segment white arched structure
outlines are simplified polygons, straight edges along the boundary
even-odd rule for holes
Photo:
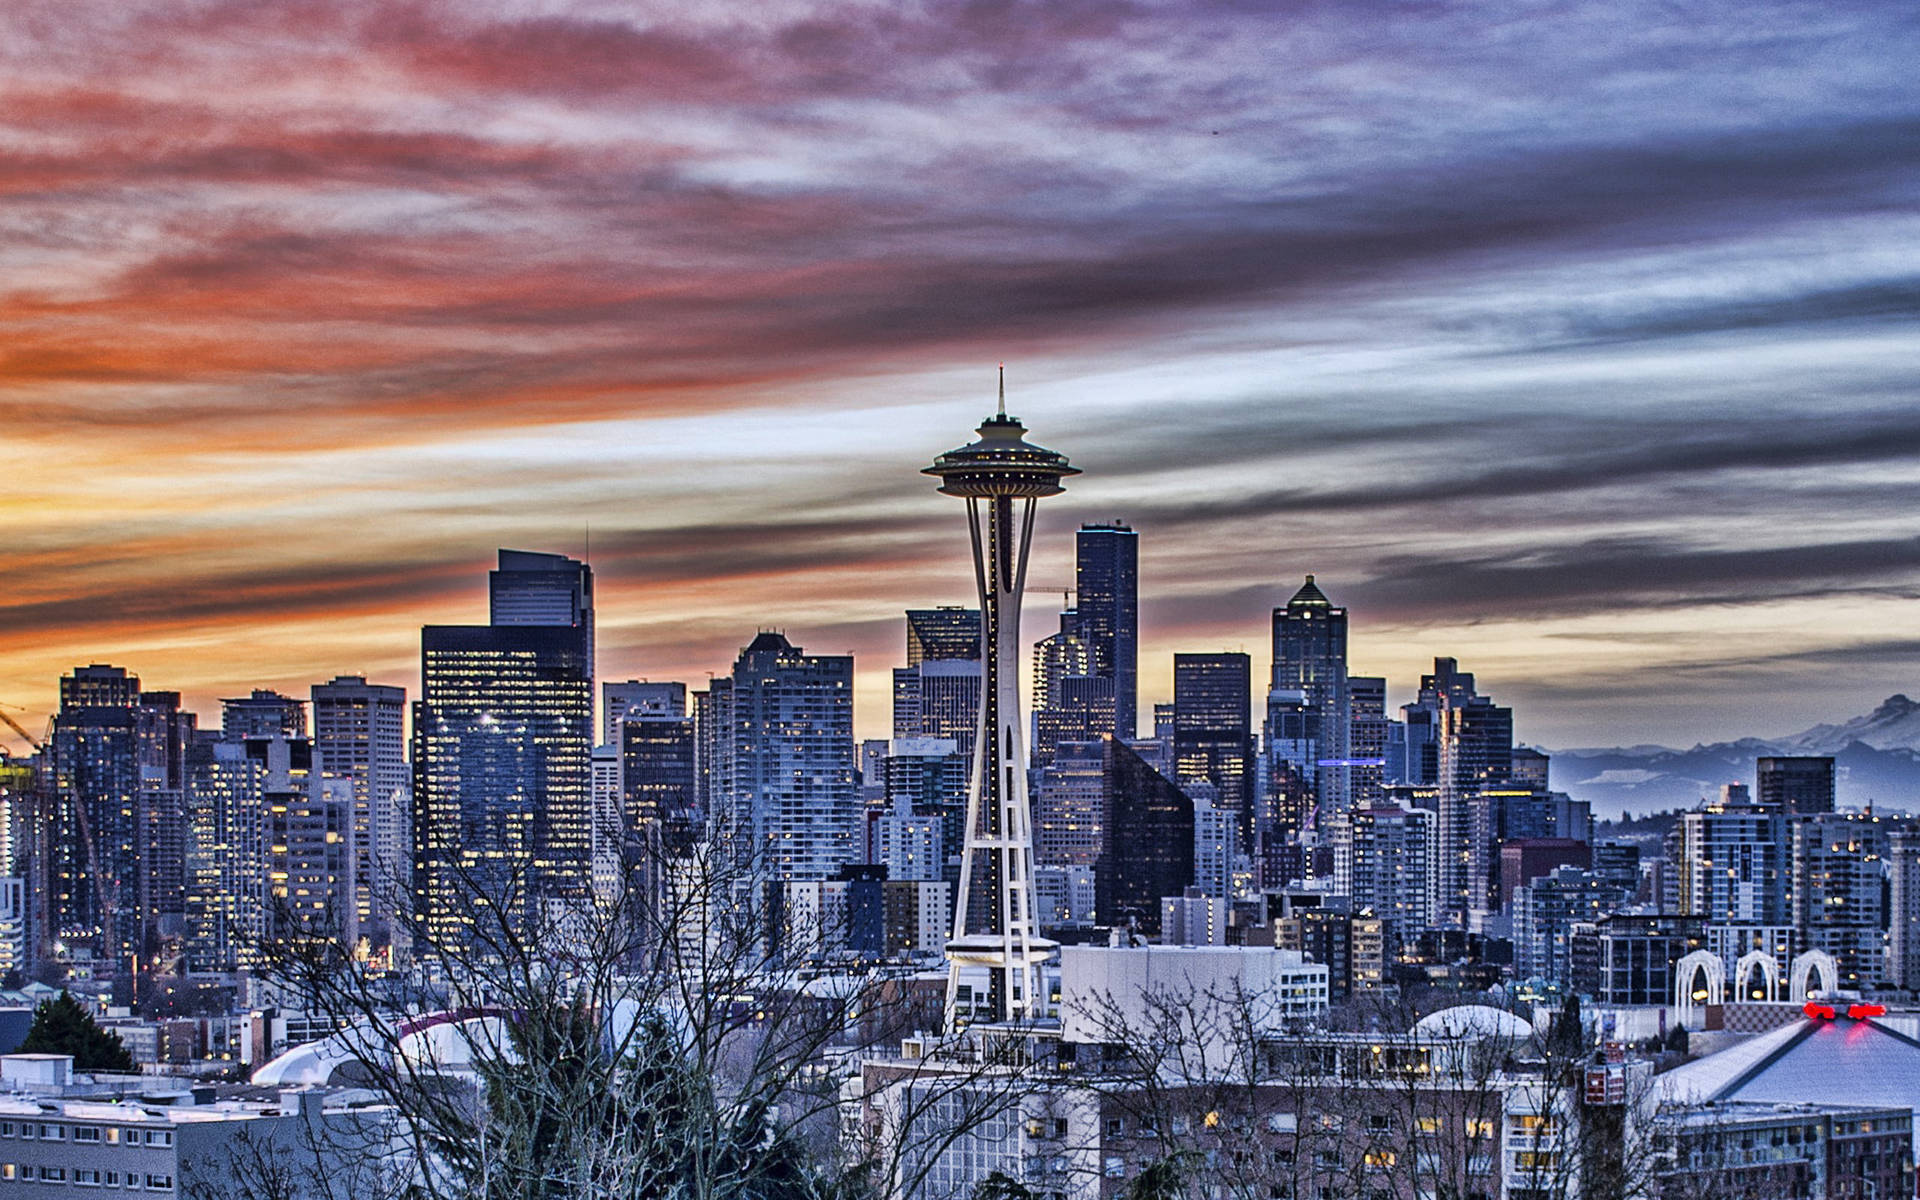
[[[1745,1002],[1754,1000],[1748,982],[1756,969],[1761,975],[1765,994],[1758,999],[1769,1002],[1781,999],[1781,972],[1778,962],[1770,955],[1758,949],[1747,952],[1739,959],[1735,969],[1734,992],[1737,1001]]]
[[[1838,963],[1828,952],[1817,950],[1810,950],[1796,956],[1792,961],[1790,972],[1790,985],[1789,1000],[1794,1003],[1805,1003],[1810,997],[1810,978],[1817,970],[1821,984],[1819,991],[1823,994],[1829,994],[1837,990],[1839,982]]]
[[[1718,956],[1703,949],[1685,955],[1675,964],[1674,994],[1677,1022],[1684,1026],[1695,1026],[1699,1015],[1698,1010],[1700,1004],[1717,1005],[1724,1003],[1725,977],[1725,965]],[[1703,973],[1705,977],[1704,999],[1696,999],[1694,982]]]

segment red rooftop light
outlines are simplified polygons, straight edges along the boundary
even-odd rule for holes
[[[1871,1017],[1884,1016],[1887,1012],[1885,1005],[1870,1003],[1857,1003],[1848,1006],[1847,1015],[1854,1020]]]
[[[1803,1007],[1803,1013],[1810,1019],[1832,1020],[1836,1018],[1836,1010],[1832,1005],[1815,1002],[1807,1002]]]

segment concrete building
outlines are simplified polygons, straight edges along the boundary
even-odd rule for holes
[[[1885,982],[1888,918],[1887,883],[1893,821],[1870,814],[1825,812],[1790,822],[1790,866],[1787,891],[1788,915],[1801,934],[1803,949],[1830,953],[1837,966],[1841,988],[1854,991],[1869,990]]]
[[[743,650],[733,666],[725,706],[714,718],[726,733],[716,740],[716,754],[725,757],[726,791],[715,796],[716,832],[736,867],[780,881],[829,879],[859,856],[861,812],[853,771],[853,657],[807,655],[780,633],[762,632]]]
[[[11,1200],[63,1200],[107,1190],[230,1200],[269,1195],[290,1200],[324,1200],[344,1194],[376,1194],[398,1176],[395,1112],[382,1106],[346,1108],[347,1094],[317,1090],[286,1091],[274,1101],[222,1099],[217,1088],[143,1076],[137,1094],[73,1073],[70,1056],[9,1054],[0,1062],[0,1191]]]
[[[1335,876],[1338,880],[1344,863],[1353,910],[1368,911],[1391,922],[1402,937],[1434,925],[1438,886],[1436,866],[1437,819],[1429,809],[1382,806],[1354,808],[1335,830]]]
[[[351,792],[356,850],[356,908],[360,929],[375,949],[391,944],[396,909],[405,901],[411,874],[410,809],[410,775],[405,734],[406,692],[402,687],[371,684],[362,676],[340,676],[310,689],[315,767],[321,779],[345,781]]]

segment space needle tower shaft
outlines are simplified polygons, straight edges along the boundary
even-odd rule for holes
[[[941,480],[940,492],[966,499],[981,612],[982,690],[968,794],[965,836],[952,938],[947,944],[946,1030],[950,1035],[973,1018],[1015,1023],[1046,1015],[1042,967],[1056,945],[1038,936],[1033,888],[1034,861],[1025,740],[1019,693],[1020,611],[1036,500],[1061,493],[1060,479],[1081,473],[1062,455],[1027,442],[1023,424],[1006,414],[1002,369],[999,412],[978,426],[978,441],[939,456],[924,472]],[[990,991],[983,1005],[977,994],[963,1012],[958,999],[963,979],[979,979],[983,967]]]

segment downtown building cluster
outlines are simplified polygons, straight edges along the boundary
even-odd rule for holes
[[[758,974],[740,994],[877,980],[898,1011],[927,1017],[893,1054],[839,1058],[854,1140],[881,1128],[914,1139],[913,1095],[932,1077],[976,1078],[983,1062],[1020,1086],[924,1162],[903,1194],[968,1195],[999,1173],[1050,1197],[1115,1195],[1190,1152],[1270,1198],[1672,1193],[1698,1169],[1792,1185],[1787,1195],[1912,1194],[1912,1089],[1854,1097],[1797,1094],[1779,1063],[1841,1061],[1864,1045],[1920,1069],[1913,1035],[1871,1022],[1920,987],[1920,825],[1836,808],[1832,759],[1775,757],[1677,821],[1659,854],[1630,839],[1599,839],[1588,807],[1551,787],[1549,755],[1516,742],[1514,714],[1446,657],[1393,709],[1386,678],[1348,669],[1349,614],[1310,576],[1271,612],[1271,671],[1258,685],[1245,652],[1176,653],[1170,702],[1140,706],[1140,532],[1117,520],[1075,531],[1075,587],[1052,629],[1028,643],[1018,631],[1032,503],[1075,472],[1002,413],[928,471],[970,505],[983,604],[906,611],[887,739],[855,739],[853,657],[810,654],[779,631],[761,630],[707,683],[597,679],[593,570],[566,556],[503,549],[490,577],[488,623],[421,630],[421,693],[341,675],[296,698],[259,688],[224,702],[217,730],[120,666],[80,666],[60,681],[61,707],[31,756],[0,763],[0,969],[89,995],[150,1061],[246,1061],[277,1081],[314,1067],[344,1022],[253,984],[276,953],[314,941],[342,948],[366,975],[447,980],[435,1026],[463,1024],[472,980],[448,977],[448,949],[486,943],[477,910],[584,955],[596,917],[674,912],[676,963],[723,952],[744,930]],[[1697,1071],[1657,1117],[1645,1109],[1654,1058],[1685,1032],[1782,1039],[1741,1073]],[[235,988],[234,1009],[197,1027],[138,1017],[155,995],[198,984]],[[1402,1026],[1338,1027],[1333,1010],[1415,996],[1438,1011]],[[1182,1068],[1140,1067],[1139,1046],[1178,1049]],[[299,1114],[295,1100],[232,1119]],[[642,971],[655,945],[612,966]]]
[[[776,942],[806,913],[807,954],[831,962],[938,960],[954,918],[983,679],[978,608],[909,610],[891,689],[892,738],[855,741],[852,656],[810,654],[780,633],[762,631],[708,684],[594,680],[593,571],[566,556],[503,551],[490,579],[489,623],[422,629],[422,696],[348,675],[314,685],[303,699],[261,689],[224,701],[217,729],[119,666],[81,666],[60,681],[61,705],[35,755],[6,761],[0,817],[0,969],[136,1000],[135,980],[243,974],[266,944],[327,929],[376,967],[405,966],[414,933],[456,934],[476,890],[547,915],[672,883],[675,862],[712,854],[755,876],[749,904]],[[1833,760],[1777,758],[1675,821],[1661,855],[1628,840],[1598,840],[1586,805],[1550,788],[1548,756],[1514,741],[1514,717],[1450,659],[1437,659],[1409,702],[1390,712],[1385,679],[1348,670],[1348,616],[1311,577],[1271,613],[1271,672],[1257,691],[1247,653],[1175,654],[1172,701],[1140,709],[1138,691],[1140,533],[1115,520],[1077,530],[1074,602],[1026,649],[1035,927],[1047,937],[1283,946],[1329,967],[1334,996],[1403,985],[1504,983],[1551,1000],[1571,990],[1603,1004],[1788,998],[1800,965],[1816,990],[1871,993],[1920,987],[1920,829],[1898,816],[1834,810]]]

